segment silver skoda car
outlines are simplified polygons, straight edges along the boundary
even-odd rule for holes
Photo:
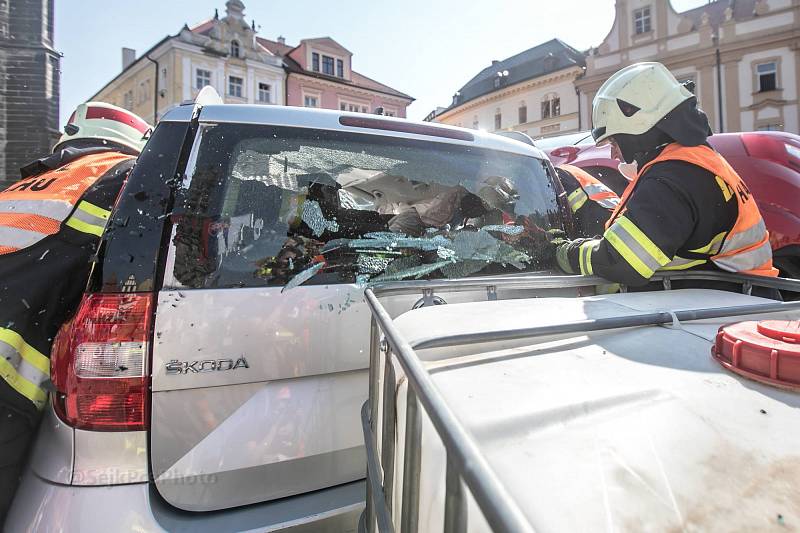
[[[52,353],[53,393],[28,468],[6,524],[7,531],[105,532],[110,531],[353,531],[363,506],[365,461],[358,410],[367,397],[369,317],[362,295],[365,285],[424,279],[509,275],[550,269],[554,258],[549,236],[570,224],[551,165],[538,149],[510,139],[470,130],[378,116],[274,106],[188,105],[174,109],[158,124],[122,192],[105,233],[87,291],[72,321],[61,330]],[[395,316],[413,309],[419,296],[387,297],[386,306]],[[451,302],[486,298],[485,292],[444,295]]]

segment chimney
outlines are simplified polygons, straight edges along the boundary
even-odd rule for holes
[[[127,69],[136,59],[136,50],[134,49],[123,47],[122,50],[122,70]]]
[[[286,41],[285,37],[281,35],[277,37],[277,42],[282,45],[285,45]]]
[[[492,60],[491,64],[493,65],[491,66],[495,66],[501,62],[498,60]]]

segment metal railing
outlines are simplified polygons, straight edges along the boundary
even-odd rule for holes
[[[591,276],[512,276],[506,277],[390,283],[366,289],[365,297],[372,314],[370,350],[369,398],[362,408],[362,423],[367,453],[367,502],[363,524],[368,531],[395,532],[392,514],[395,469],[396,407],[394,361],[401,367],[408,381],[406,412],[400,524],[401,532],[416,532],[418,528],[421,440],[422,432],[421,405],[444,445],[446,456],[444,518],[444,532],[466,532],[468,519],[464,482],[494,532],[520,532],[534,530],[490,466],[475,442],[451,410],[438,390],[415,349],[451,346],[670,323],[675,322],[800,310],[800,302],[772,302],[726,307],[643,313],[616,317],[575,321],[549,325],[428,338],[412,346],[395,327],[393,320],[379,300],[380,296],[421,293],[425,301],[432,302],[435,291],[454,292],[485,290],[489,300],[496,299],[498,289],[545,289],[590,287],[609,283],[603,279]],[[756,286],[800,293],[800,281],[712,272],[695,271],[658,274],[655,279],[668,291],[675,280],[702,280],[739,284],[747,295]],[[376,434],[379,394],[380,360],[384,352],[383,395],[380,454]]]

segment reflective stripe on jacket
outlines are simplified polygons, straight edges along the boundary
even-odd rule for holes
[[[83,156],[63,166],[17,182],[0,194],[0,255],[10,253],[32,246],[48,236],[56,234],[64,223],[75,230],[92,234],[97,236],[102,235],[109,212],[80,199],[89,187],[109,170],[123,161],[130,160],[132,156],[114,152],[103,152]]]
[[[589,200],[594,201],[602,207],[607,209],[612,210],[619,204],[619,196],[597,179],[582,169],[573,165],[563,164],[557,167],[573,176],[581,187],[572,192],[567,198],[572,212],[575,213]]]
[[[692,251],[701,254],[708,254],[710,260],[722,270],[767,276],[778,276],[778,271],[772,265],[772,254],[768,232],[752,195],[742,179],[722,156],[707,146],[686,147],[673,143],[664,148],[660,154],[641,168],[635,180],[626,188],[621,201],[606,224],[608,232],[617,235],[621,232],[616,229],[624,226],[624,212],[627,201],[641,176],[653,165],[659,162],[670,160],[684,161],[705,169],[714,174],[726,197],[735,196],[738,207],[738,216],[734,225],[728,233],[718,235],[703,249]],[[643,272],[649,272],[652,267],[669,270],[690,268],[703,263],[704,259],[687,259],[676,257],[663,262],[664,257],[658,257],[659,252],[651,251],[641,256],[631,252],[644,265]],[[646,241],[642,246],[647,250]]]

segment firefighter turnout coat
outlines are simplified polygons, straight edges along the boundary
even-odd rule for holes
[[[114,202],[135,158],[106,148],[68,148],[24,168],[23,174],[34,172],[0,193],[0,353],[0,401],[18,412],[29,414],[33,420],[46,403],[50,373],[49,353],[55,334],[77,306],[86,286],[93,256]]]
[[[657,270],[680,270],[699,267],[766,276],[777,276],[777,270],[773,267],[769,236],[758,208],[747,186],[725,159],[707,145],[687,147],[673,143],[663,148],[658,155],[642,166],[635,180],[631,182],[607,223],[602,238],[577,241],[570,245],[567,257],[574,270],[583,274],[596,274],[610,280],[634,286],[644,284]]]

